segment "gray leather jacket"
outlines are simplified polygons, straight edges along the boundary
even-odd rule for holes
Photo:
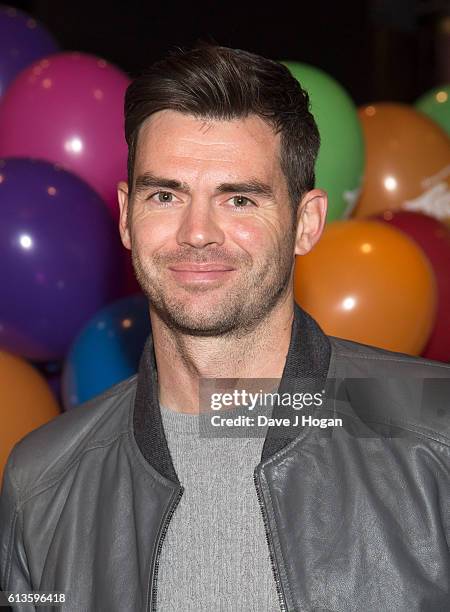
[[[268,428],[261,459],[254,472],[255,488],[263,516],[281,610],[315,612],[450,611],[450,587],[450,455],[449,392],[450,366],[326,336],[311,317],[296,306],[291,339],[280,389],[298,392],[312,384],[326,387],[330,397],[321,408],[314,408],[313,417],[342,417],[344,426],[326,429],[308,426],[294,429],[281,438],[273,426]],[[138,374],[27,435],[13,448],[4,475],[0,515],[0,587],[6,591],[57,591],[66,593],[65,611],[115,612],[157,610],[158,563],[166,531],[183,491],[172,464],[159,413],[156,363],[150,334],[143,351]],[[31,604],[22,604],[18,609],[34,610]]]

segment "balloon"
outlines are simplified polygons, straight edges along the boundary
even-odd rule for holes
[[[42,57],[57,52],[59,48],[56,42],[48,31],[31,16],[13,7],[2,5],[0,9],[0,99],[17,74],[27,66]]]
[[[110,304],[95,315],[84,327],[75,340],[65,361],[62,382],[62,395],[65,409],[71,408],[99,394],[113,385],[131,376],[137,372],[145,341],[151,330],[150,323],[148,302],[143,293],[121,299]]]
[[[0,347],[34,361],[56,361],[64,356],[74,338],[84,324],[100,308],[120,295],[118,285],[121,280],[122,250],[119,234],[106,208],[96,193],[85,183],[74,175],[45,161],[24,159],[0,160],[0,267],[3,297],[0,301]]]
[[[35,63],[23,71],[8,88],[0,107],[0,157],[35,157],[58,163],[82,178],[93,187],[108,205],[116,222],[119,216],[119,208],[117,200],[117,182],[126,178],[127,148],[124,135],[123,102],[125,90],[129,82],[128,77],[118,69],[99,58],[86,54],[70,52],[56,54]]]
[[[288,67],[292,74],[308,92],[310,97],[311,109],[319,129],[321,140],[321,145],[316,165],[316,186],[326,190],[329,197],[327,219],[328,223],[348,215],[356,203],[364,170],[364,144],[363,135],[356,107],[348,94],[340,84],[326,73],[310,65],[294,62],[281,62]]]
[[[59,406],[62,406],[61,389],[62,361],[50,362],[34,362],[30,361],[31,365],[33,365],[44,378],[52,391]]]
[[[446,84],[431,90],[419,98],[415,104],[415,108],[425,114],[434,121],[450,136],[450,84]]]
[[[374,219],[383,221],[403,232],[417,243],[422,249],[431,264],[436,278],[438,299],[435,325],[425,348],[422,352],[422,356],[435,360],[450,361],[450,228],[437,220],[425,214],[403,211],[387,212]]]
[[[419,247],[400,231],[378,222],[364,220],[337,221],[326,227],[322,238],[309,254],[296,257],[294,280],[295,298],[301,306],[313,316],[328,334],[395,351],[412,354],[420,354],[433,327],[436,308],[436,283],[431,266]]]
[[[366,140],[367,160],[365,180],[361,197],[353,214],[353,218],[361,218],[391,210],[402,209],[425,213],[442,220],[450,217],[450,141],[444,132],[432,121],[422,114],[403,104],[391,103],[382,103],[361,108],[360,115]]]
[[[0,432],[0,478],[8,456],[14,445],[29,432],[49,421],[60,413],[59,407],[43,377],[29,364],[25,361],[4,351],[0,351],[0,417],[1,421]]]

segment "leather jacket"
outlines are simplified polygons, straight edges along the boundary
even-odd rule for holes
[[[295,305],[295,316],[280,388],[294,393],[311,385],[327,387],[327,399],[321,407],[303,408],[302,413],[325,418],[342,418],[342,427],[297,426],[281,437],[271,425],[267,431],[260,463],[255,467],[254,481],[266,531],[267,541],[281,610],[304,612],[450,611],[450,405],[449,396],[450,366],[327,336],[307,313]],[[167,528],[184,490],[174,469],[161,422],[155,354],[150,333],[136,375],[28,434],[14,447],[5,470],[0,505],[0,588],[17,593],[33,591],[65,593],[66,604],[53,608],[71,611],[156,611],[159,557]],[[23,604],[13,609],[34,610],[33,604]]]

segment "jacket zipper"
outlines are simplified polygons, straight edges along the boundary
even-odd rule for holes
[[[282,612],[287,612],[287,606],[284,598],[281,581],[277,568],[274,554],[273,545],[269,535],[269,531],[267,514],[262,500],[262,496],[257,474],[257,467],[254,472],[254,482],[257,494],[258,501],[262,514],[266,538],[269,551],[269,555],[276,586],[277,595],[279,600],[280,608]]]
[[[157,585],[160,556],[165,536],[171,519],[176,509],[184,491],[184,487],[180,487],[177,492],[171,504],[170,504],[158,536],[157,544],[157,548],[155,556],[155,560],[151,579],[149,600],[147,608],[152,612],[156,612],[156,607],[157,599],[156,595],[157,591]]]

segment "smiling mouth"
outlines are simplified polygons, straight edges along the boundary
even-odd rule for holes
[[[234,271],[234,268],[226,265],[218,264],[178,264],[180,265],[168,267],[170,271],[177,280],[187,282],[192,281],[199,282],[208,282],[222,279]]]

